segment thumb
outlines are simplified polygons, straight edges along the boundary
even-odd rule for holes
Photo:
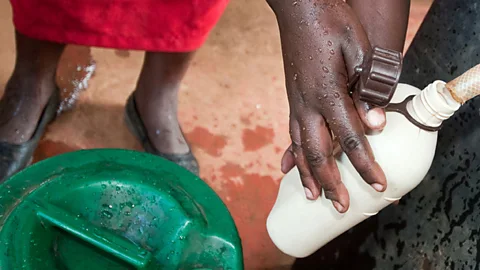
[[[353,93],[353,98],[357,112],[360,118],[365,125],[367,127],[371,130],[378,131],[383,130],[386,124],[386,118],[384,109],[379,107],[373,107],[369,105],[369,104],[365,102],[360,100],[358,96],[358,92]]]
[[[367,53],[372,49],[367,34],[362,25],[356,16],[352,16],[351,19],[353,21],[352,25],[346,33],[346,37],[342,45],[343,55],[349,78],[353,78],[355,72],[355,68],[362,64]],[[381,108],[374,108],[370,106],[365,102],[360,100],[357,90],[353,95],[353,99],[358,113],[363,123],[372,130],[382,130],[386,124],[385,111]]]

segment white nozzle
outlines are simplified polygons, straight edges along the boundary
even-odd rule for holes
[[[427,126],[434,127],[440,126],[442,122],[452,116],[459,108],[461,104],[452,96],[450,92],[445,86],[445,82],[440,81],[436,81],[429,85],[419,94],[414,97],[412,101],[408,104],[407,108],[412,116],[419,122]]]

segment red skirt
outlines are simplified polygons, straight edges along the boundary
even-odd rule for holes
[[[14,24],[17,31],[32,38],[62,43],[123,49],[169,52],[186,52],[195,50],[202,46],[212,28],[216,24],[227,5],[228,0],[11,0]]]

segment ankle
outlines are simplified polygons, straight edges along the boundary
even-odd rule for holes
[[[33,98],[38,99],[42,101],[48,100],[57,88],[55,78],[55,74],[36,74],[28,72],[19,72],[15,71],[10,78],[5,88],[5,93],[10,92],[8,91],[17,92],[21,96],[29,97]]]
[[[3,123],[10,121],[14,117],[21,115],[29,118],[40,114],[43,109],[56,89],[54,80],[49,82],[45,80],[40,81],[33,76],[21,76],[15,73],[9,80],[7,84],[3,95],[0,100],[0,122]]]
[[[178,96],[176,91],[160,91],[152,93],[154,91],[148,91],[136,90],[134,93],[134,98],[136,107],[138,111],[150,115],[170,115],[169,119],[173,117],[176,119],[178,106]]]

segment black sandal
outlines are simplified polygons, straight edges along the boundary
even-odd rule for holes
[[[0,142],[0,183],[4,182],[14,174],[25,168],[31,162],[32,156],[39,142],[43,135],[48,124],[54,120],[57,114],[58,106],[60,102],[59,91],[55,90],[48,102],[37,125],[36,129],[30,139],[24,143],[20,144],[13,144],[5,142]]]
[[[128,99],[126,106],[125,115],[125,119],[126,123],[130,130],[140,141],[142,145],[146,152],[162,157],[175,163],[185,168],[191,172],[198,176],[199,174],[199,167],[198,163],[196,159],[190,151],[184,154],[177,154],[161,153],[153,146],[148,137],[146,129],[136,107],[134,96],[133,92]]]

